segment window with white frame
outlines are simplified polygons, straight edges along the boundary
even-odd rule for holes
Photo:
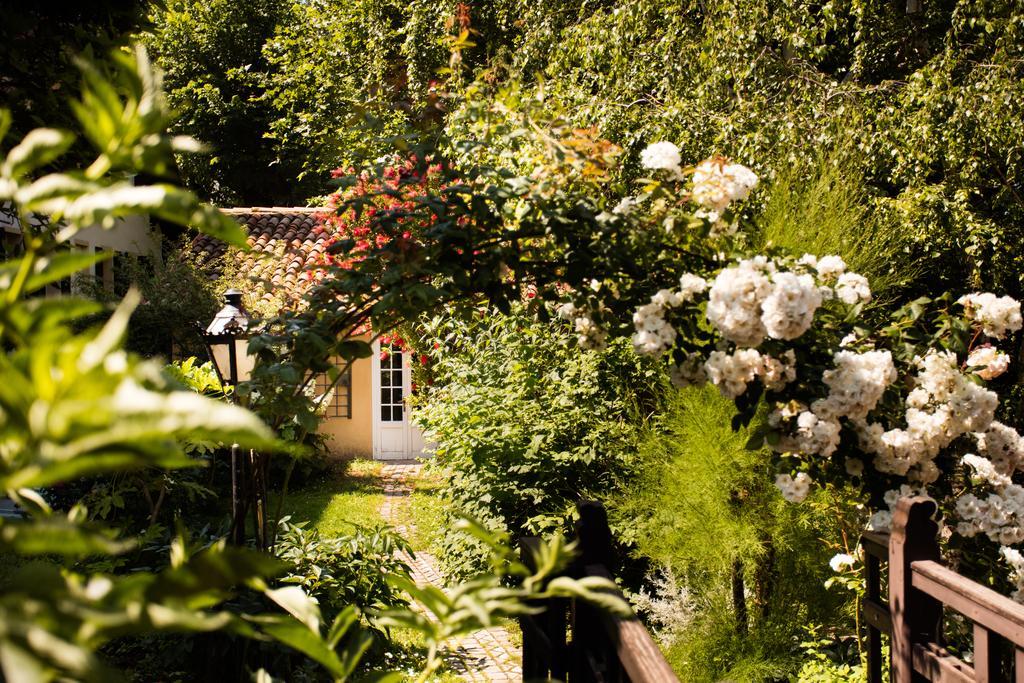
[[[382,346],[380,357],[380,421],[385,422],[401,422],[404,418],[403,365],[403,350],[392,346]]]

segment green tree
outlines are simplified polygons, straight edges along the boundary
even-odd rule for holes
[[[79,72],[74,67],[73,58],[80,54],[106,54],[112,47],[125,44],[129,35],[144,25],[146,19],[143,4],[132,0],[100,0],[84,3],[27,3],[16,0],[1,0],[0,5],[0,23],[4,28],[4,40],[0,42],[0,105],[12,113],[11,135],[20,138],[36,127],[44,125],[70,127],[74,125],[73,113],[67,105],[68,99],[78,86]],[[69,151],[78,160],[84,160],[91,150],[85,145],[77,145]]]
[[[279,156],[266,137],[274,116],[271,106],[261,98],[263,78],[269,67],[262,51],[266,42],[290,15],[291,4],[283,0],[260,0],[252,2],[173,0],[153,10],[151,30],[142,36],[164,72],[169,104],[180,114],[172,129],[193,136],[213,149],[213,157],[177,157],[178,164],[184,183],[206,197],[227,205],[268,205],[301,202],[301,191],[293,183],[301,168],[297,158]]]

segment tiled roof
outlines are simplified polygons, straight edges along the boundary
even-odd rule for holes
[[[223,208],[225,213],[236,219],[247,233],[249,243],[253,249],[247,253],[231,251],[238,260],[230,270],[244,278],[263,281],[269,289],[264,298],[269,300],[276,295],[286,294],[290,299],[297,299],[309,285],[305,268],[316,263],[325,250],[325,239],[315,229],[319,223],[315,216],[323,209],[285,207]],[[224,270],[220,259],[228,252],[225,243],[205,235],[199,235],[190,240],[189,249],[197,258],[200,266],[213,276],[220,276]]]

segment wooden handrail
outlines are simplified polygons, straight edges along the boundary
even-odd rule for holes
[[[912,586],[925,593],[965,616],[973,622],[998,633],[1020,647],[1024,647],[1024,607],[1009,598],[973,581],[934,561],[921,561],[912,563]]]
[[[615,646],[617,655],[630,681],[634,683],[678,683],[679,680],[647,630],[637,618],[625,619],[607,613],[601,621]],[[604,565],[587,565],[586,576],[597,576],[613,580],[612,576]],[[618,592],[619,597],[625,598]]]
[[[882,682],[881,635],[887,634],[891,637],[890,661],[892,683],[915,683],[919,681],[970,682],[985,683],[1008,680],[1004,662],[999,655],[999,641],[1005,639],[1014,646],[1013,681],[1024,683],[1024,606],[944,566],[940,560],[936,524],[933,519],[938,507],[932,499],[918,497],[900,500],[894,515],[891,534],[865,533],[860,540],[865,556],[867,593],[863,601],[863,615],[868,629],[868,682]],[[943,607],[960,613],[974,624],[974,667],[966,663],[941,645]],[[882,564],[887,562],[889,571],[888,603],[883,603],[880,589]]]
[[[583,601],[549,600],[537,605],[546,608],[542,614],[521,617],[523,636],[523,672],[525,680],[562,680],[571,683],[597,681],[612,683],[678,683],[678,679],[648,631],[635,615],[631,618],[618,617]],[[580,515],[575,531],[579,546],[579,557],[567,571],[568,575],[578,578],[592,576],[613,580],[613,544],[604,509],[599,503],[584,502],[578,506]],[[520,542],[525,563],[532,564],[531,549],[537,546],[536,539],[523,538]],[[566,642],[567,629],[571,634],[571,642]]]

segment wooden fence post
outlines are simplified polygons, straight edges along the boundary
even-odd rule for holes
[[[912,587],[911,562],[923,560],[940,561],[940,556],[937,538],[938,526],[932,518],[937,510],[936,503],[926,496],[900,499],[893,517],[889,549],[889,605],[892,623],[891,656],[891,683],[915,683],[926,679],[915,673],[913,663],[915,643],[938,641],[942,612],[942,603]]]
[[[605,683],[616,683],[624,678],[616,651],[616,643],[611,641],[602,622],[600,610],[582,601],[574,600],[571,602],[572,666],[569,680],[582,681],[595,680],[595,674]],[[582,501],[577,504],[579,518],[575,526],[576,537],[579,543],[579,554],[571,573],[578,578],[592,573],[587,567],[601,566],[608,575],[613,575],[616,571],[612,537],[605,508],[600,502]]]
[[[530,606],[541,607],[544,611],[535,615],[525,615],[519,618],[522,635],[522,668],[524,681],[553,680],[566,680],[566,662],[567,658],[566,625],[567,601],[561,597],[542,601],[533,602]],[[540,544],[540,539],[533,537],[520,538],[520,554],[523,561],[530,569],[535,569],[535,553]]]

